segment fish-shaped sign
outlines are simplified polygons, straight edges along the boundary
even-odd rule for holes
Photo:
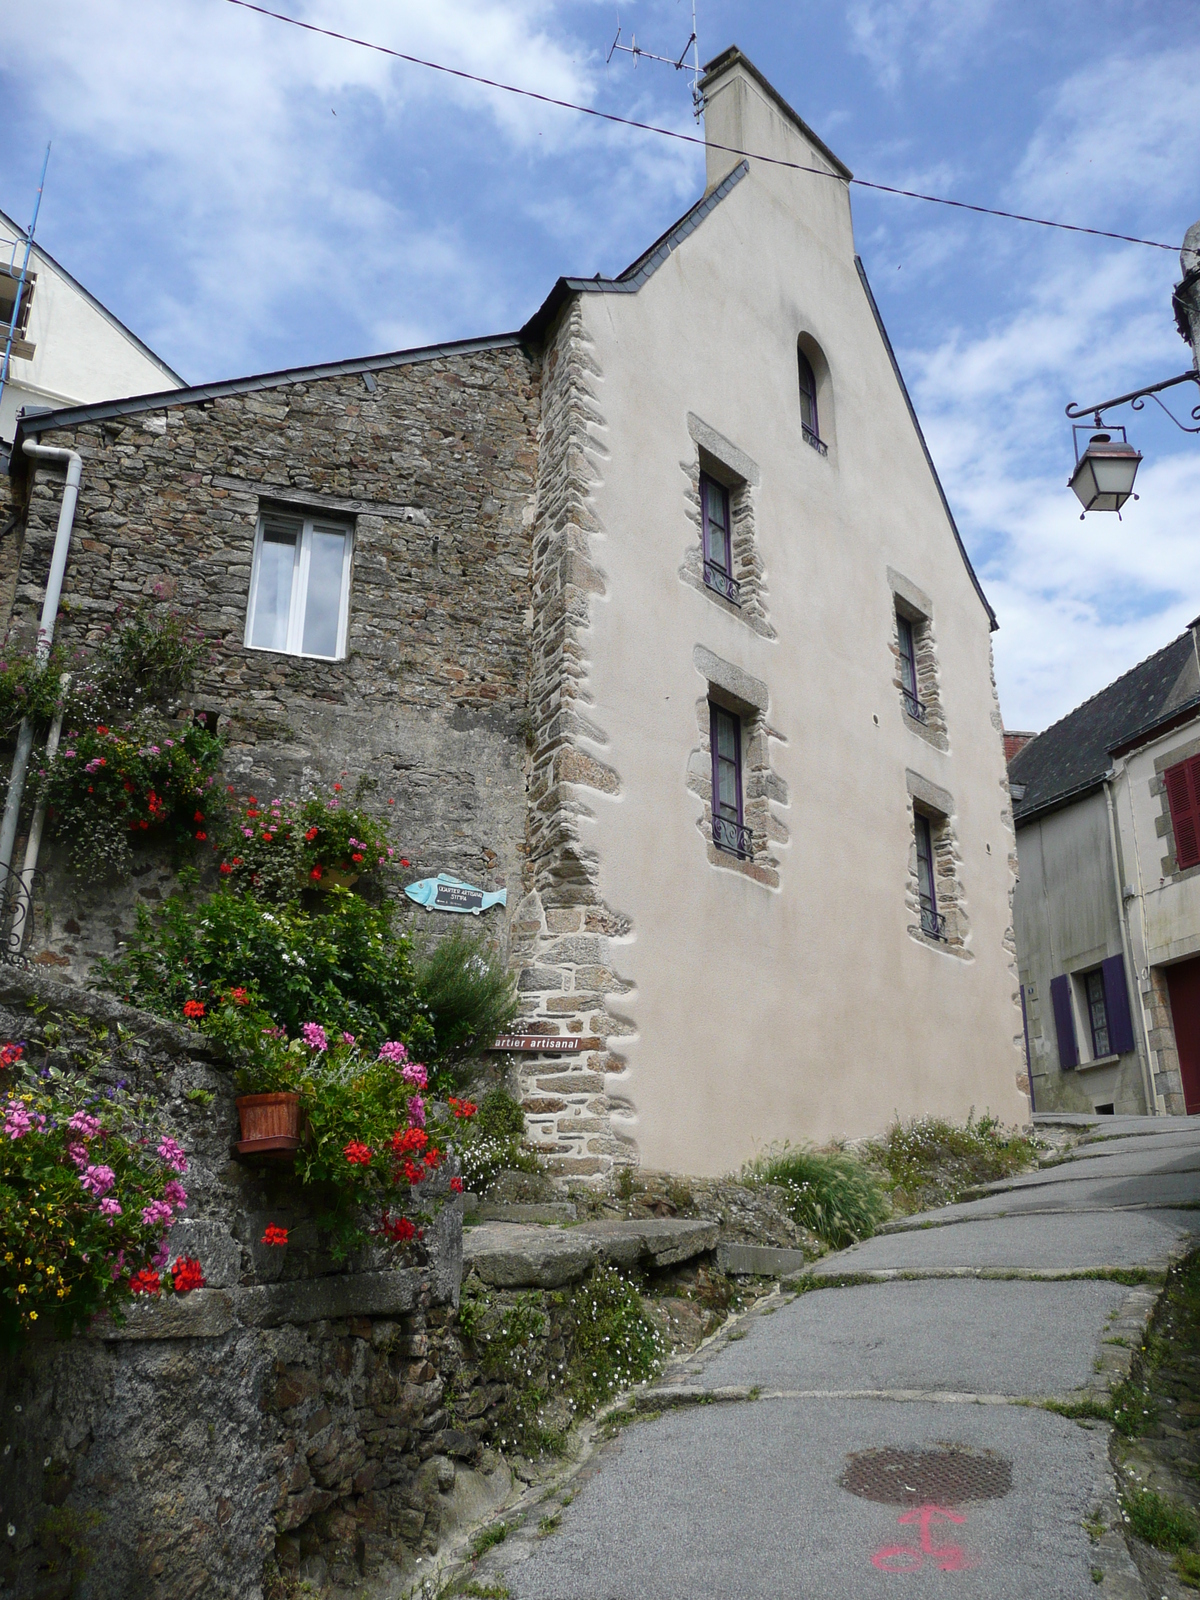
[[[495,905],[506,905],[507,890],[487,891],[470,885],[445,874],[440,874],[435,878],[427,878],[406,886],[405,895],[428,911],[439,910],[477,915]]]

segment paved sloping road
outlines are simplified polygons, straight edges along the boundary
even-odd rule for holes
[[[1070,1420],[1035,1402],[1096,1397],[1128,1357],[1119,1339],[1135,1342],[1155,1291],[1104,1277],[1105,1270],[1157,1272],[1200,1236],[1200,1119],[1104,1119],[1070,1162],[993,1187],[982,1199],[918,1217],[818,1265],[821,1290],[768,1302],[735,1332],[671,1371],[643,1405],[662,1409],[625,1428],[586,1468],[555,1532],[538,1533],[538,1517],[482,1560],[476,1582],[503,1580],[516,1600],[847,1600],[954,1596],[969,1600],[1144,1600],[1145,1592],[1117,1532],[1093,1539],[1083,1524],[1097,1510],[1116,1521],[1105,1424]],[[849,1273],[869,1281],[839,1285]]]

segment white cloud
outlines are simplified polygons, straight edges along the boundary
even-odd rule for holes
[[[847,7],[847,19],[856,48],[864,55],[885,87],[896,88],[907,66],[915,65],[920,69],[954,70],[966,50],[983,32],[995,8],[996,0],[856,0]]]

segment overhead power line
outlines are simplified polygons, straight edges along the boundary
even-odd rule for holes
[[[706,138],[629,118],[458,69],[280,13],[248,0],[228,0],[228,3],[315,34],[358,46],[420,67],[537,102],[694,145],[714,149],[784,168],[836,179],[839,175],[823,169],[710,141]],[[847,181],[859,187],[990,216],[1175,252],[1181,247],[1110,231],[1023,214],[910,190],[852,177]]]

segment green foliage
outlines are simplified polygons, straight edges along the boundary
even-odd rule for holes
[[[423,949],[416,959],[416,982],[434,1024],[439,1063],[456,1064],[477,1054],[512,1025],[518,1006],[515,977],[480,936],[462,929]]]
[[[1176,1558],[1176,1573],[1185,1587],[1196,1589],[1200,1589],[1200,1551],[1189,1549],[1178,1551]]]
[[[273,901],[294,900],[303,887],[327,888],[337,883],[346,884],[384,869],[394,854],[383,826],[366,811],[344,799],[341,782],[334,784],[328,798],[312,791],[303,801],[276,799],[268,802],[251,795],[243,806],[229,809],[221,833],[221,874],[234,886],[251,890],[257,897]]]
[[[507,1304],[497,1299],[473,1276],[463,1285],[459,1309],[459,1325],[476,1349],[482,1370],[490,1376],[504,1376],[510,1381],[533,1375],[537,1342],[547,1331],[547,1317],[537,1293],[523,1293]]]
[[[0,660],[0,738],[13,739],[22,720],[28,717],[38,730],[46,728],[59,708],[67,706],[70,696],[69,688],[64,694],[61,677],[72,670],[73,665],[62,645],[54,647],[44,667],[39,667],[33,654],[19,653]]]
[[[819,1151],[785,1145],[766,1151],[743,1169],[740,1181],[753,1186],[774,1185],[785,1190],[784,1204],[795,1221],[833,1248],[840,1249],[870,1236],[889,1214],[888,1203],[877,1175],[868,1167],[848,1153]]]
[[[956,1124],[941,1118],[927,1117],[893,1123],[882,1139],[866,1146],[866,1158],[883,1173],[894,1209],[904,1215],[955,1202],[975,1185],[1001,1180],[1034,1164],[1041,1146],[1038,1140],[1015,1129],[1006,1129],[993,1117],[985,1115],[976,1122],[973,1113],[965,1124]]]
[[[508,1530],[506,1523],[502,1521],[490,1525],[479,1531],[474,1537],[472,1544],[473,1555],[477,1559],[488,1550],[504,1541],[507,1536]]]
[[[305,1022],[320,1022],[331,1034],[352,1033],[364,1048],[376,1048],[386,1039],[403,1040],[416,1058],[426,1058],[433,1050],[433,1032],[416,991],[407,938],[395,930],[391,905],[375,906],[342,889],[323,897],[320,911],[304,911],[295,903],[271,906],[248,893],[225,889],[203,900],[187,885],[155,914],[139,907],[137,926],[119,960],[98,963],[98,985],[147,1010],[180,1021],[186,1001],[207,1003],[237,987],[246,989],[270,1021],[295,1036]]]
[[[589,1412],[619,1391],[655,1376],[662,1370],[667,1354],[665,1339],[644,1311],[636,1286],[613,1267],[600,1267],[578,1286],[572,1300],[575,1319],[573,1350],[568,1372],[568,1385],[577,1408]]]
[[[1128,1438],[1136,1438],[1153,1431],[1158,1421],[1158,1409],[1157,1404],[1145,1385],[1132,1379],[1126,1379],[1114,1386],[1111,1392],[1113,1424],[1117,1431]]]
[[[536,1155],[523,1144],[525,1128],[524,1115],[520,1104],[505,1090],[497,1085],[485,1094],[474,1117],[460,1125],[454,1136],[464,1187],[476,1194],[483,1195],[503,1171],[537,1172],[540,1168]]]
[[[165,707],[189,689],[201,657],[207,650],[205,635],[173,610],[155,610],[144,603],[106,628],[104,642],[78,677],[78,687],[72,686],[91,720],[129,716],[149,706]]]
[[[1147,1486],[1122,1490],[1122,1504],[1130,1530],[1135,1536],[1157,1548],[1175,1553],[1195,1545],[1200,1538],[1200,1525],[1189,1508],[1165,1498]]]
[[[198,726],[179,726],[145,715],[118,729],[100,722],[67,732],[52,760],[39,773],[40,791],[48,802],[51,833],[67,843],[71,863],[83,875],[127,874],[132,864],[131,844],[146,839],[166,840],[174,849],[192,851],[207,840],[214,802],[221,807],[212,790],[223,749],[221,741]]]
[[[110,1311],[118,1321],[137,1284],[150,1294],[173,1288],[172,1277],[154,1270],[167,1264],[168,1229],[187,1198],[178,1176],[187,1171],[186,1157],[156,1122],[154,1106],[118,1087],[100,1094],[84,1071],[52,1063],[35,1071],[18,1045],[0,1051],[0,1299],[0,1341],[11,1343],[40,1326],[64,1336],[86,1325],[97,1312]]]

